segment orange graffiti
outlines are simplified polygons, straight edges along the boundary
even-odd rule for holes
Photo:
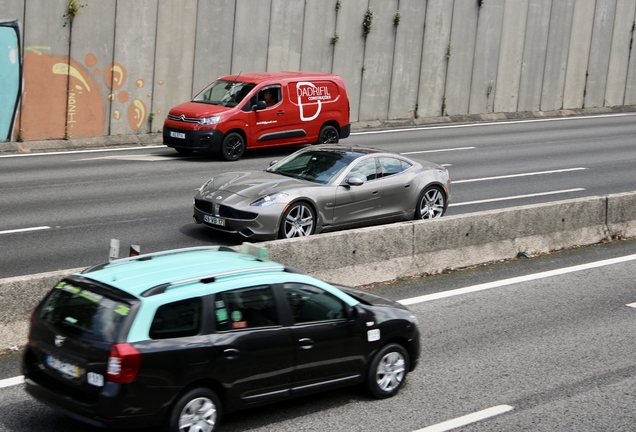
[[[126,91],[122,91],[118,93],[117,97],[118,101],[122,103],[126,103],[129,99],[129,96],[127,92]]]
[[[133,130],[136,131],[140,129],[146,119],[146,107],[144,103],[139,99],[135,99],[128,109],[127,120],[128,118],[128,123]]]
[[[24,88],[22,97],[21,128],[24,140],[33,140],[63,137],[67,131],[70,137],[102,136],[104,130],[105,116],[104,104],[90,73],[74,60],[64,56],[56,57],[38,53],[29,52],[24,55]],[[70,85],[67,93],[67,80]]]
[[[104,82],[110,89],[114,91],[120,89],[124,84],[127,78],[127,73],[126,68],[119,64],[115,62],[105,68],[104,73]]]
[[[90,53],[85,55],[85,63],[88,67],[92,67],[96,65],[97,63],[97,59],[95,55]]]
[[[142,79],[138,79],[137,78],[136,83],[137,88],[143,88],[144,86],[144,80]]]

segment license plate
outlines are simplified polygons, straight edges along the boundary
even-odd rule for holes
[[[181,139],[185,139],[186,138],[186,134],[185,133],[170,131],[169,135],[172,137]]]
[[[203,220],[204,222],[216,225],[225,226],[226,222],[224,219],[215,217],[208,215],[203,215]]]
[[[81,376],[82,369],[77,366],[63,361],[55,357],[48,355],[45,360],[46,364],[53,369],[63,374],[71,377],[78,378]]]

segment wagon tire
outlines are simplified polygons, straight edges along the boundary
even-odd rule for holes
[[[164,427],[164,432],[192,432],[196,431],[207,432],[212,432],[217,430],[221,418],[220,401],[216,394],[211,390],[204,387],[191,389],[181,396],[174,404],[171,409],[168,420]]]

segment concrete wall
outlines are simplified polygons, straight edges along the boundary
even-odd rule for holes
[[[636,56],[632,55],[636,0],[305,0],[232,0],[214,1],[184,0],[177,2],[153,0],[77,0],[81,7],[73,20],[67,16],[68,0],[0,0],[0,21],[19,20],[24,60],[24,88],[12,139],[32,140],[139,134],[160,130],[169,108],[188,99],[217,77],[229,73],[268,70],[312,70],[342,74],[350,94],[352,123],[442,116],[636,105]],[[363,20],[368,10],[373,15],[369,34],[363,35]]]
[[[575,246],[592,244],[611,239],[636,237],[636,191],[599,197],[592,197],[447,217],[433,220],[406,222],[292,239],[263,242],[258,245],[268,249],[270,259],[302,270],[314,276],[333,282],[354,286],[392,280],[396,278],[479,264],[497,260],[514,258],[520,251],[532,254],[543,253]],[[0,279],[0,302],[4,305],[0,312],[0,350],[25,344],[29,313],[58,279],[81,269],[70,269],[43,274]]]

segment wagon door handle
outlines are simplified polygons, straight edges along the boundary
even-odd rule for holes
[[[308,338],[303,338],[299,340],[300,347],[303,349],[311,349],[313,346],[314,342],[312,339]]]
[[[224,352],[225,357],[230,358],[234,358],[239,356],[240,352],[238,349],[233,349],[225,349]]]

